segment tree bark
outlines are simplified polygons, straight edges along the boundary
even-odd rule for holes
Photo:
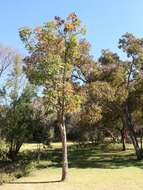
[[[67,179],[68,175],[68,163],[67,148],[67,143],[66,130],[64,118],[62,122],[60,125],[61,140],[62,144],[62,176],[61,181],[65,181]]]
[[[126,141],[125,136],[125,126],[123,121],[122,120],[123,126],[121,130],[120,129],[121,136],[122,150],[125,151],[126,150],[125,139]]]
[[[141,151],[143,151],[143,129],[141,127],[140,131],[141,129],[140,136],[140,143]]]
[[[139,146],[138,142],[134,128],[134,124],[133,123],[131,114],[130,114],[128,109],[128,105],[126,104],[125,106],[123,120],[125,125],[126,125],[129,132],[130,137],[132,141],[136,154],[138,160],[141,160],[142,158],[142,152]]]
[[[61,101],[58,102],[60,102],[60,106],[61,106],[59,118],[60,124],[60,131],[61,135],[62,149],[62,176],[61,181],[65,181],[67,179],[68,173],[68,166],[67,145],[66,129],[65,124],[65,96],[66,92],[65,88],[66,78],[66,72],[67,72],[66,68],[67,60],[68,51],[69,46],[67,46],[66,35],[65,38],[65,45],[64,60],[64,64],[62,80],[62,94]]]
[[[121,137],[122,149],[124,152],[126,149],[125,140],[124,131],[125,130],[121,129]]]

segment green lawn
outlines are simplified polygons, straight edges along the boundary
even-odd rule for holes
[[[124,152],[121,149],[121,145],[111,145],[107,147],[103,146],[82,148],[78,149],[74,146],[70,144],[69,147],[69,178],[67,182],[56,182],[60,180],[61,168],[61,153],[60,144],[54,144],[52,149],[47,149],[49,150],[41,152],[41,159],[40,163],[34,162],[34,160],[36,157],[36,145],[32,144],[33,145],[24,145],[21,154],[21,158],[25,158],[25,166],[30,168],[30,173],[28,176],[22,177],[16,180],[11,184],[7,184],[0,187],[0,190],[122,190],[143,190],[143,161],[136,161],[136,160],[132,146],[128,146],[128,150]]]

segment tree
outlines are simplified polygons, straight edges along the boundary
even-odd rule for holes
[[[77,74],[77,69],[76,65],[77,61],[81,59],[82,55],[81,53],[82,47],[84,48],[86,41],[80,38],[85,31],[84,27],[82,27],[79,19],[75,13],[71,13],[65,20],[59,17],[55,17],[54,21],[48,22],[42,27],[38,27],[33,30],[26,27],[20,29],[20,37],[25,45],[29,52],[29,56],[24,59],[25,63],[26,63],[25,68],[26,73],[30,81],[35,84],[44,88],[43,92],[46,106],[49,113],[57,112],[57,115],[61,136],[63,156],[62,177],[62,181],[67,178],[68,170],[67,144],[66,134],[65,119],[65,113],[72,112],[77,109],[80,102],[80,96],[75,93],[75,88],[73,82],[73,75]]]
[[[11,66],[14,60],[14,56],[15,58],[16,53],[15,51],[7,47],[0,45],[0,77],[2,77],[2,76],[10,66],[10,64]]]
[[[139,145],[136,134],[135,129],[135,124],[133,121],[133,113],[139,106],[139,101],[142,96],[142,88],[143,82],[142,73],[143,51],[143,39],[136,38],[132,34],[128,33],[123,35],[119,42],[119,46],[127,55],[128,59],[124,61],[120,60],[118,55],[108,50],[103,50],[101,56],[97,65],[98,70],[97,75],[95,75],[89,84],[91,86],[88,87],[87,94],[89,96],[90,104],[93,107],[96,105],[100,106],[101,110],[101,118],[110,116],[113,120],[117,120],[117,122],[120,118],[123,123],[123,130],[125,127],[128,131],[134,147],[136,153],[137,159],[142,159],[142,151]],[[91,117],[94,118],[94,113]]]
[[[30,126],[32,118],[32,114],[33,110],[31,103],[32,99],[35,96],[34,91],[31,85],[29,85],[26,79],[24,81],[24,75],[22,71],[22,64],[19,55],[15,55],[15,61],[12,65],[11,72],[8,77],[6,81],[5,88],[6,94],[5,92],[5,97],[7,104],[6,103],[3,105],[4,109],[4,111],[1,118],[1,130],[2,136],[5,140],[8,145],[9,149],[8,154],[7,154],[10,159],[15,160],[16,156],[20,149],[23,143],[29,136],[32,130],[30,130]]]
[[[139,146],[135,131],[135,125],[133,122],[132,113],[135,107],[131,106],[135,104],[137,97],[132,95],[137,93],[136,86],[143,82],[142,81],[141,73],[142,55],[143,51],[142,46],[142,39],[138,39],[136,38],[131,34],[126,33],[128,34],[123,35],[122,39],[119,40],[119,48],[122,48],[124,52],[126,52],[128,58],[129,56],[130,60],[123,61],[119,60],[118,56],[110,52],[104,51],[100,59],[101,63],[102,73],[100,79],[100,80],[104,80],[108,82],[111,86],[115,93],[113,103],[105,105],[108,107],[113,111],[113,115],[115,112],[117,116],[118,119],[121,118],[123,125],[122,132],[123,132],[124,128],[127,128],[136,152],[137,158],[140,159],[142,158],[142,153]],[[122,133],[122,137],[125,135]],[[143,93],[140,93],[140,97],[141,95]],[[105,62],[107,63],[109,64],[105,64]]]
[[[138,159],[142,159],[142,151],[139,146],[135,131],[135,125],[133,122],[132,114],[133,110],[133,108],[132,103],[133,105],[136,101],[137,97],[135,96],[133,96],[133,94],[137,94],[137,90],[143,83],[142,72],[143,52],[143,39],[137,38],[130,33],[126,33],[126,34],[122,36],[122,37],[119,41],[119,48],[120,48],[126,53],[128,58],[130,58],[130,60],[126,61],[124,66],[126,73],[126,77],[125,88],[128,93],[128,95],[124,103],[123,104],[123,120],[129,131],[131,139],[133,143],[136,153]],[[140,88],[140,93],[138,93],[138,96],[142,96],[142,91]]]
[[[13,50],[8,47],[1,45],[0,46],[0,100],[3,101],[3,99],[5,92],[4,85],[5,87],[5,82],[7,78],[13,64],[14,63],[16,54],[17,54],[16,51]]]

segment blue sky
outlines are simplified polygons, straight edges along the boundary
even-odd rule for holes
[[[19,38],[18,34],[18,30],[20,27],[27,26],[33,27],[38,25],[38,26],[47,21],[52,20],[55,15],[59,16],[64,17],[70,12],[76,12],[76,13],[87,27],[88,31],[86,36],[88,40],[92,45],[92,54],[97,58],[100,54],[101,49],[105,48],[109,48],[113,51],[120,53],[117,47],[117,43],[120,36],[126,32],[133,32],[136,36],[143,37],[143,0],[71,0],[73,1],[67,0],[0,0],[0,43],[4,44],[17,49],[23,54],[25,54],[25,50]]]

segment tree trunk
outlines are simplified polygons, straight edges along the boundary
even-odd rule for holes
[[[8,157],[13,161],[15,161],[18,153],[23,143],[18,143],[14,144],[12,140],[11,145],[7,154]]]
[[[121,138],[122,146],[122,150],[125,151],[126,150],[125,141],[124,131],[122,129],[121,132]]]
[[[123,119],[125,125],[126,125],[129,132],[130,137],[132,141],[136,154],[138,160],[141,160],[142,158],[142,152],[139,146],[138,142],[134,128],[134,124],[133,123],[131,114],[130,114],[128,109],[128,105],[126,103],[125,107]]]
[[[68,163],[67,148],[67,143],[66,130],[64,118],[62,122],[60,125],[61,140],[62,142],[62,176],[61,181],[65,181],[67,179],[68,173]]]
[[[111,136],[113,143],[116,143],[116,141],[117,143],[116,138],[112,132],[108,129],[104,130]]]
[[[122,120],[123,126],[121,130],[120,129],[121,136],[122,150],[125,151],[126,150],[125,139],[125,126],[123,121]]]
[[[140,143],[141,151],[143,151],[143,129],[141,127],[140,132]]]

